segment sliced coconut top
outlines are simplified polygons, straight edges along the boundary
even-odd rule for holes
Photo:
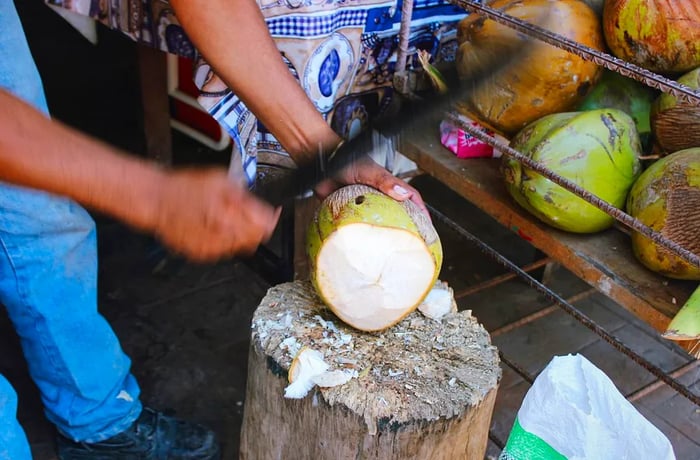
[[[339,218],[350,202],[354,201],[356,205],[360,205],[364,202],[366,195],[378,195],[384,197],[387,195],[371,187],[360,184],[354,184],[352,185],[343,187],[335,191],[324,200],[324,204],[327,205],[335,221]],[[425,241],[425,243],[429,246],[439,239],[436,231],[427,215],[411,200],[407,200],[396,203],[402,207]],[[378,218],[377,223],[384,221],[389,226],[393,225],[388,219]],[[393,202],[393,198],[389,198],[390,202]]]
[[[356,328],[369,331],[386,328],[400,320],[415,307],[431,288],[435,274],[435,260],[421,236],[406,230],[361,223],[341,226],[326,239],[317,257],[317,285],[322,296],[341,319]]]
[[[330,366],[323,360],[323,354],[318,351],[305,347],[303,347],[294,358],[290,366],[288,374],[288,378],[290,385],[285,388],[285,397],[295,399],[304,397],[315,384],[313,381],[314,376],[324,373]]]

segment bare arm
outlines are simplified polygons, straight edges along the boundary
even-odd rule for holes
[[[153,164],[124,153],[49,118],[9,93],[0,88],[0,180],[67,196],[87,206],[109,214],[139,229],[154,233],[172,248],[196,260],[212,260],[224,256],[251,252],[271,235],[280,213],[258,200],[241,187],[231,183],[224,169],[167,171]]]
[[[152,230],[155,211],[152,201],[142,197],[156,196],[165,176],[163,171],[154,167],[147,167],[145,162],[132,156],[122,155],[113,148],[90,138],[47,117],[0,88],[0,179],[70,197],[81,203],[116,216],[141,229]]]
[[[278,49],[270,34],[258,5],[254,0],[170,0],[179,21],[195,45],[222,80],[227,84],[274,135],[297,163],[305,162],[312,156],[317,155],[320,147],[326,152],[331,151],[341,140],[320,114],[299,84],[295,80],[282,60]],[[356,163],[333,181],[327,181],[315,189],[322,198],[340,184],[359,183],[370,185],[399,200],[411,199],[427,211],[418,191],[391,174],[372,160]]]
[[[170,0],[178,19],[195,45],[215,71],[275,136],[295,161],[302,161],[309,155],[316,155],[320,145],[330,151],[340,140],[318,112],[301,87],[295,80],[281,58],[279,51],[270,35],[258,6],[254,0],[210,0],[206,1]]]

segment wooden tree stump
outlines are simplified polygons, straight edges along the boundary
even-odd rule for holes
[[[325,459],[483,459],[485,453],[490,423],[501,373],[498,354],[487,332],[468,311],[449,313],[440,320],[429,319],[416,311],[388,330],[372,333],[355,330],[342,323],[323,305],[308,281],[296,281],[271,288],[256,310],[253,320],[240,455],[242,459],[320,460]],[[322,353],[331,370],[355,370],[357,374],[345,384],[326,388],[314,387],[304,399],[286,399],[284,395],[289,367],[293,359],[304,346]]]

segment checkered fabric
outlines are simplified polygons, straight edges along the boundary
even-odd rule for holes
[[[210,109],[210,113],[224,128],[231,136],[235,146],[232,153],[231,166],[232,171],[242,171],[248,187],[252,187],[255,183],[257,166],[257,158],[255,154],[257,148],[255,144],[257,139],[256,132],[256,119],[242,101],[236,97],[233,93],[229,93]]]
[[[271,18],[266,21],[272,37],[286,37],[311,38],[330,35],[336,30],[348,27],[360,27],[364,25],[367,19],[367,8],[359,8],[357,9],[348,9],[336,10],[328,13],[308,15],[288,15],[275,18]]]
[[[275,40],[290,71],[305,89],[324,117],[344,138],[350,135],[350,129],[365,128],[396,99],[391,83],[395,68],[403,0],[307,0],[292,2],[270,0],[262,9],[268,29]],[[216,119],[233,139],[230,174],[235,180],[246,180],[251,186],[255,179],[259,151],[289,157],[277,140],[256,119],[244,104],[232,93],[219,90],[221,81],[198,54],[178,20],[168,0],[130,0],[90,1],[44,0],[55,7],[61,7],[92,18],[111,28],[121,31],[131,39],[195,61],[198,76],[207,75],[207,82],[219,80],[214,93],[203,92],[198,101]],[[465,11],[446,0],[414,0],[409,39],[409,50],[423,49],[431,53],[436,62],[448,61],[455,48],[457,22],[466,15]],[[415,56],[410,56],[408,68],[415,68],[418,64]]]

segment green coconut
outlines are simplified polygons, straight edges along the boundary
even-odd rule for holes
[[[673,153],[655,162],[643,172],[630,191],[627,206],[627,212],[651,228],[695,254],[700,254],[700,148],[692,148]],[[672,278],[700,280],[700,267],[693,266],[667,249],[657,244],[637,232],[632,232],[632,243],[634,254],[640,262],[653,271]]]
[[[698,286],[671,321],[664,332],[663,337],[670,340],[682,341],[689,340],[696,340],[700,339],[700,286]]]
[[[621,75],[616,72],[604,69],[599,80],[577,108],[578,111],[592,110],[604,108],[613,108],[622,110],[632,117],[643,145],[646,146],[651,136],[650,114],[652,105],[657,96],[657,91],[633,79]]]
[[[309,259],[311,280],[321,299],[340,319],[351,326],[364,331],[383,330],[395,324],[417,308],[435,284],[442,264],[442,247],[439,237],[428,217],[411,201],[399,202],[377,190],[363,185],[350,185],[335,191],[323,201],[307,231],[307,252]]]
[[[700,147],[700,107],[679,100],[674,96],[663,92],[656,100],[652,108],[651,117],[652,128],[657,144],[664,152],[669,153],[693,147]],[[700,66],[678,78],[678,82],[696,90],[700,89]]]
[[[511,146],[530,158],[614,206],[620,208],[624,206],[628,191],[641,171],[639,158],[641,147],[633,119],[623,111],[616,109],[599,109],[582,112],[571,112],[548,115],[527,126],[512,139]],[[591,233],[603,230],[611,226],[614,220],[611,216],[529,168],[525,167],[518,161],[505,156],[502,164],[502,168],[507,188],[517,203],[544,222],[556,228],[575,233]]]

